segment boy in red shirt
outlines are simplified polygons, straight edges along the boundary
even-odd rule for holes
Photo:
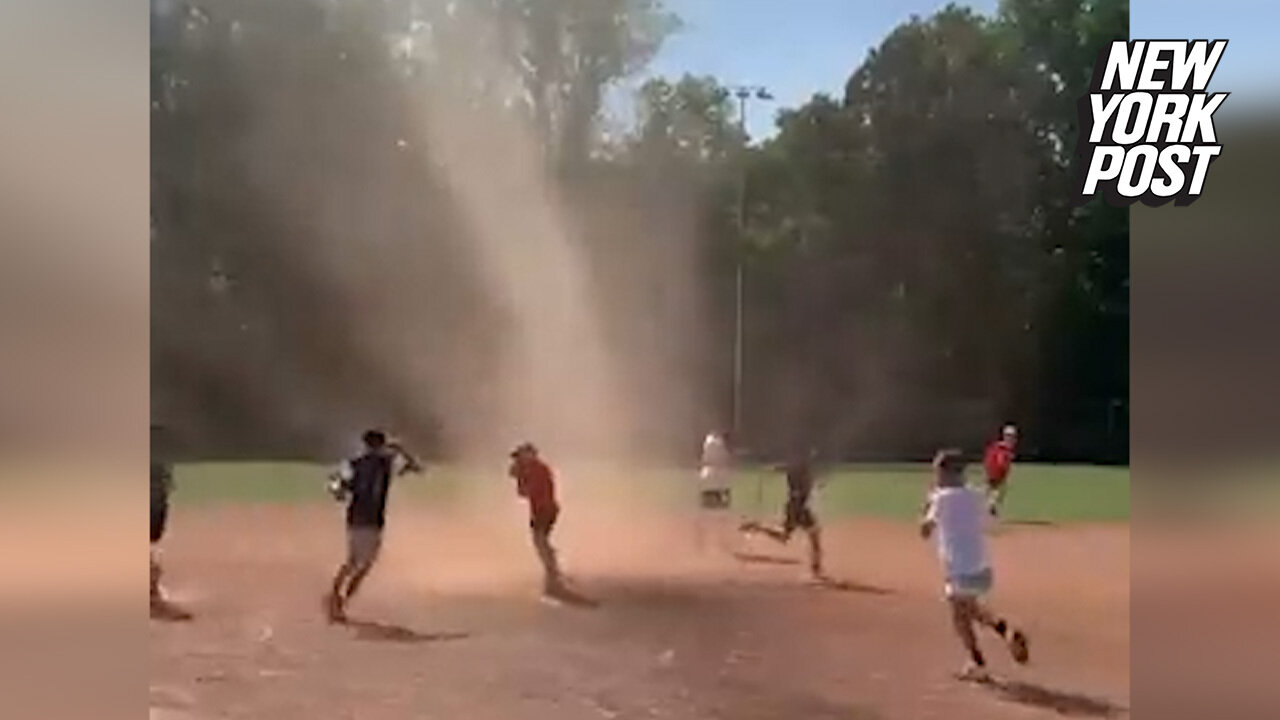
[[[559,516],[559,507],[555,497],[554,478],[552,470],[539,458],[537,449],[530,443],[523,443],[511,453],[512,462],[508,474],[515,479],[519,496],[526,499],[529,505],[532,541],[544,569],[544,594],[553,597],[565,594],[566,590],[554,548],[550,545],[550,535]]]
[[[1015,425],[1006,425],[1002,431],[1001,437],[988,445],[984,453],[983,463],[987,480],[988,489],[989,511],[993,517],[998,517],[1006,494],[1006,485],[1015,455],[1018,434]]]

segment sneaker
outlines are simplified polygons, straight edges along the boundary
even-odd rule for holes
[[[150,604],[150,618],[169,621],[188,621],[193,619],[193,615],[188,611],[173,603],[162,599],[153,599]]]
[[[958,680],[969,682],[985,682],[990,680],[990,676],[986,668],[970,660],[956,676]]]
[[[540,599],[543,603],[554,606],[562,606],[571,595],[567,587],[561,582],[545,583],[543,589]]]
[[[334,593],[327,593],[322,599],[328,621],[332,624],[338,624],[345,623],[347,619],[345,611],[343,598],[339,595]]]
[[[564,576],[557,579],[544,582],[543,589],[543,595],[547,597],[557,598],[565,596],[569,591]]]
[[[1009,651],[1014,660],[1020,664],[1026,664],[1029,660],[1029,651],[1027,637],[1021,630],[1013,630],[1009,637],[1008,643]]]

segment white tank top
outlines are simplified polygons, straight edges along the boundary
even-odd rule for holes
[[[935,532],[939,556],[947,575],[951,577],[980,573],[989,568],[984,530],[986,513],[985,499],[976,491],[966,487],[937,488],[931,495],[927,518],[935,523]]]
[[[728,477],[731,459],[726,446],[722,439],[713,434],[707,436],[703,444],[702,459],[700,477],[704,489],[722,489],[728,486]]]

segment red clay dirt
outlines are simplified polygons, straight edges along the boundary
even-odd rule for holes
[[[1032,665],[1015,667],[995,637],[982,638],[998,682],[981,687],[952,679],[964,659],[941,600],[936,557],[909,524],[848,520],[825,530],[829,571],[843,587],[816,587],[805,583],[803,538],[784,548],[760,537],[739,549],[760,557],[747,563],[719,551],[696,552],[689,523],[678,518],[576,517],[567,509],[555,538],[575,587],[599,603],[597,607],[551,606],[539,601],[537,566],[517,507],[467,518],[412,509],[392,514],[381,563],[349,610],[356,622],[344,627],[326,624],[319,602],[343,547],[341,519],[335,507],[240,506],[176,513],[165,555],[171,593],[198,614],[194,623],[151,623],[151,719],[236,718],[307,720],[438,718],[449,720],[626,720],[635,719],[762,720],[973,719],[1126,716],[1129,702],[1129,539],[1127,527],[1005,527],[992,538],[997,582],[993,605],[1026,628],[1031,638]]]

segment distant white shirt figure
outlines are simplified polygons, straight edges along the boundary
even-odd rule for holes
[[[708,514],[722,515],[727,513],[731,506],[731,491],[733,458],[724,435],[718,432],[712,431],[704,438],[699,476],[699,517],[696,529],[696,543],[700,549],[704,547],[709,525],[716,521],[712,518],[707,518]]]
[[[704,438],[700,475],[702,491],[707,492],[727,491],[730,486],[730,479],[732,458],[722,434],[711,432]]]

